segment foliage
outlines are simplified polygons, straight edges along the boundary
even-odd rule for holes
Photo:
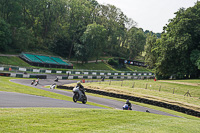
[[[127,54],[129,59],[133,59],[137,56],[144,50],[144,46],[146,41],[146,37],[143,31],[143,30],[135,28],[136,27],[134,27],[130,29],[127,34],[127,41],[126,43],[127,47],[128,51],[127,49]]]
[[[192,51],[190,57],[191,62],[195,65],[198,66],[200,66],[200,50],[195,49],[195,50]]]
[[[12,40],[11,37],[11,32],[9,28],[11,26],[8,24],[0,17],[0,51],[6,51],[8,49],[9,45],[10,44]]]
[[[114,66],[118,66],[119,65],[117,61],[112,58],[109,58],[108,60],[108,64]]]
[[[150,67],[154,67],[156,71],[157,77],[162,78],[169,78],[170,76],[174,76],[177,78],[197,78],[200,74],[200,70],[198,70],[199,62],[199,58],[200,44],[199,46],[200,38],[199,39],[200,33],[199,31],[200,27],[200,10],[199,5],[200,7],[200,2],[197,2],[195,6],[190,8],[186,9],[181,8],[178,12],[175,13],[176,17],[170,20],[168,25],[165,26],[162,34],[161,39],[156,39],[156,37],[148,36],[148,38],[146,46],[146,61],[149,65]]]
[[[144,49],[144,41],[143,30],[135,27],[136,23],[130,19],[118,8],[113,5],[101,5],[95,0],[25,0],[0,0],[0,18],[8,25],[2,26],[7,28],[8,35],[4,39],[5,44],[1,44],[1,48],[0,51],[9,51],[6,48],[10,42],[11,36],[13,41],[9,46],[17,52],[26,51],[51,51],[56,54],[66,58],[74,57],[84,62],[88,62],[86,57],[94,57],[98,59],[100,55],[107,55],[120,57],[120,56],[133,58]]]
[[[157,39],[157,38],[154,34],[150,33],[148,33],[147,36],[145,48],[145,53],[146,51],[145,56],[145,62],[149,68],[154,68],[156,65],[156,63],[158,59],[160,52],[159,54],[160,49],[159,51],[160,46],[159,48],[160,44],[160,39]]]
[[[30,50],[36,48],[34,49],[38,48],[36,47],[34,38],[31,30],[30,29],[26,29],[26,27],[20,27],[18,30],[17,28],[13,37],[13,42],[14,40],[15,44],[13,47],[17,49],[16,51],[18,52],[22,52],[28,50]]]
[[[104,26],[96,24],[97,23],[92,24],[88,25],[86,30],[81,38],[81,40],[83,44],[85,49],[87,49],[88,53],[87,58],[89,58],[91,54],[92,57],[92,55],[96,57],[96,63],[99,58],[100,54],[104,48],[105,47],[104,43],[105,45],[106,35],[105,37],[106,33],[106,28],[105,30]]]

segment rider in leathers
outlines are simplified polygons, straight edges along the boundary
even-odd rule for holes
[[[84,87],[82,86],[80,81],[77,82],[77,87],[79,87],[79,89],[84,95],[85,97],[85,94]]]
[[[128,105],[130,110],[132,110],[132,106],[128,99],[127,98],[126,104]]]

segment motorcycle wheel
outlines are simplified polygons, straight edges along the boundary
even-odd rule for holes
[[[83,99],[82,103],[85,104],[86,104],[87,100],[87,98],[86,95]]]
[[[78,95],[76,93],[73,97],[73,101],[76,103],[78,99]]]

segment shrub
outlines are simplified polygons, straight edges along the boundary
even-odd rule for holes
[[[112,58],[109,58],[108,60],[108,64],[114,66],[118,66],[118,62]]]

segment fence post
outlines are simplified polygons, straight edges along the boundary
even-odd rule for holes
[[[146,88],[144,89],[147,89],[147,85],[148,85],[146,82]]]
[[[161,88],[161,84],[159,90],[160,93]]]
[[[122,87],[123,84],[123,79],[121,85]]]
[[[173,88],[173,93],[174,95],[175,88]]]
[[[110,86],[111,84],[111,79],[109,84]]]
[[[135,82],[133,82],[133,84],[132,88],[134,88]]]

